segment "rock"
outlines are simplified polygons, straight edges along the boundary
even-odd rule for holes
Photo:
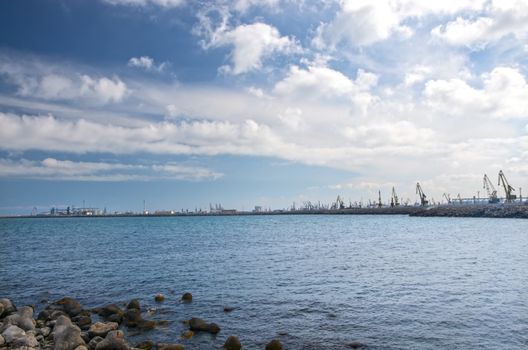
[[[14,325],[19,327],[26,331],[35,329],[35,322],[33,319],[33,308],[29,307],[30,306],[25,306],[20,309],[15,313],[8,316],[4,318],[4,324],[3,328],[6,328],[6,325]]]
[[[97,336],[91,339],[88,344],[89,349],[94,350],[96,349],[97,344],[104,340],[104,338]]]
[[[357,349],[365,347],[365,344],[362,343],[358,341],[353,341],[349,343],[348,342],[347,346],[353,349]]]
[[[266,345],[265,350],[282,350],[283,348],[282,343],[278,340],[275,339],[271,341]]]
[[[72,319],[72,320],[75,324],[81,328],[81,330],[85,330],[89,329],[92,322],[91,316],[87,315],[89,316],[81,315],[81,314],[73,318]]]
[[[227,313],[231,312],[235,310],[235,307],[225,306],[223,309],[223,311]]]
[[[189,302],[193,301],[192,300],[192,294],[188,292],[187,292],[182,295],[182,301]]]
[[[51,312],[52,311],[44,309],[46,310],[42,310],[38,315],[36,320],[47,321],[50,319]]]
[[[123,332],[115,330],[117,331],[112,331],[108,333],[104,340],[103,340],[97,344],[95,350],[130,350],[129,346],[124,340],[124,336]]]
[[[93,311],[104,318],[106,321],[121,323],[123,318],[124,312],[121,308],[115,304],[111,304],[103,307],[94,309]]]
[[[189,321],[189,326],[190,330],[195,331],[201,331],[208,332],[213,334],[217,334],[220,330],[220,328],[217,324],[213,323],[208,323],[203,320],[199,318],[191,318]]]
[[[130,301],[126,308],[129,309],[127,310],[134,309],[141,310],[140,305],[140,304],[139,300],[135,299],[134,299]]]
[[[16,311],[17,310],[14,304],[10,300],[6,298],[2,298],[1,300],[0,298],[0,303],[2,306],[3,311],[0,314],[0,318],[2,318]]]
[[[2,333],[2,335],[6,343],[11,343],[16,339],[25,336],[26,334],[24,330],[15,325],[9,325]]]
[[[52,311],[50,315],[50,320],[56,320],[60,317],[62,316],[65,317],[70,318],[68,314],[66,312],[59,310],[54,310],[56,311]]]
[[[0,336],[0,347],[4,345],[6,342],[3,336],[1,334]]]
[[[48,306],[48,309],[53,310],[59,310],[64,312],[70,316],[70,317],[74,317],[81,313],[82,309],[82,305],[77,301],[73,298],[65,297],[53,303]]]
[[[81,332],[80,328],[72,323],[70,319],[65,316],[60,316],[56,321],[53,331],[55,344],[54,346],[54,350],[73,350],[80,345],[85,345],[84,341],[81,337]]]
[[[49,335],[51,331],[49,327],[43,327],[41,328],[36,328],[36,330],[35,331],[37,335],[42,335],[40,336],[47,337]]]
[[[224,348],[227,350],[240,350],[241,348],[241,343],[238,337],[234,336],[229,336],[226,340],[224,344]]]
[[[145,350],[151,350],[154,346],[155,345],[153,341],[149,340],[145,340],[135,345],[135,348]]]
[[[128,327],[137,327],[139,323],[143,321],[140,310],[136,308],[129,308],[125,313],[123,319],[124,324]]]
[[[33,334],[26,334],[26,335],[15,339],[12,343],[11,346],[12,348],[29,347],[31,348],[39,346],[39,342]]]
[[[156,322],[152,320],[142,320],[142,321],[138,323],[138,327],[144,330],[150,330],[155,328],[156,326]]]
[[[88,350],[88,349],[85,345],[81,345],[79,346],[74,349],[75,350]]]
[[[163,294],[159,293],[160,294],[156,294],[154,298],[155,301],[158,302],[163,302],[165,300],[165,296]]]
[[[119,325],[115,322],[98,322],[96,323],[91,325],[88,331],[91,338],[92,337],[99,336],[105,338],[110,331],[112,331],[117,330]]]
[[[3,304],[0,303],[0,319],[2,314],[3,315],[5,309]]]
[[[88,331],[81,331],[81,337],[85,343],[89,343],[90,339],[91,339],[90,335]]]
[[[184,331],[181,335],[181,338],[184,339],[190,339],[194,336],[194,332],[190,330],[186,330],[188,331]]]
[[[183,350],[184,348],[184,346],[180,344],[175,344],[161,343],[157,343],[157,350]]]

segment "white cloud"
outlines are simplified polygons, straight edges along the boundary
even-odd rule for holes
[[[528,5],[525,1],[507,0],[493,0],[485,10],[482,16],[466,18],[460,16],[446,24],[437,26],[431,31],[432,35],[441,39],[451,45],[460,46],[466,46],[478,49],[485,46],[490,42],[498,40],[505,36],[512,34],[522,39],[528,31]]]
[[[266,7],[270,8],[275,9],[277,8],[280,2],[280,0],[235,0],[234,3],[234,9],[240,12],[244,12],[248,11],[251,7]]]
[[[145,165],[99,162],[86,162],[80,161],[60,160],[53,158],[47,158],[41,161],[36,161],[24,159],[12,159],[0,158],[0,177],[6,177],[27,178],[49,180],[57,181],[61,180],[70,181],[139,181],[162,180],[189,180],[193,181],[214,180],[222,176],[222,174],[203,167],[190,166],[172,163],[164,164]]]
[[[424,95],[427,99],[427,103],[432,107],[446,114],[468,117],[487,117],[505,119],[528,119],[528,85],[525,78],[518,69],[507,67],[497,67],[490,72],[484,74],[480,77],[482,88],[474,88],[461,79],[439,80],[428,81],[425,86]]]
[[[128,66],[143,69],[147,71],[152,71],[161,72],[166,68],[167,64],[166,62],[161,63],[157,65],[155,64],[154,59],[148,56],[142,56],[138,57],[132,57],[128,62]]]
[[[24,97],[36,98],[48,100],[75,100],[98,105],[119,102],[127,95],[128,91],[126,84],[118,77],[93,76],[70,71],[57,65],[49,64],[30,60],[24,61],[17,60],[10,57],[0,56],[0,74],[4,75],[17,88],[17,95]]]
[[[301,52],[301,48],[294,38],[281,35],[277,28],[264,23],[243,24],[233,28],[229,28],[226,16],[216,28],[213,28],[210,19],[206,15],[202,15],[200,28],[195,31],[206,37],[202,43],[203,49],[217,48],[227,46],[232,48],[230,56],[232,66],[222,66],[222,72],[236,75],[253,71],[261,69],[264,60],[271,57],[276,54],[281,54],[286,55]]]
[[[167,8],[183,6],[186,2],[186,0],[102,0],[105,2],[112,5],[139,6],[137,7],[143,6],[154,5],[163,7]]]
[[[321,49],[328,48],[334,48],[339,44],[344,42],[354,46],[367,46],[387,39],[395,35],[400,36],[405,39],[413,35],[413,29],[402,22],[410,18],[420,18],[432,14],[442,15],[455,13],[464,10],[476,10],[481,9],[485,2],[484,0],[442,1],[396,0],[384,0],[376,1],[360,0],[350,1],[342,0],[340,10],[330,22],[320,24],[316,31],[316,35],[313,40],[314,46]]]

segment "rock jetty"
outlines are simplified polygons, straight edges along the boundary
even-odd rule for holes
[[[499,218],[528,218],[528,205],[511,204],[485,205],[472,204],[464,205],[452,204],[454,205],[446,205],[424,208],[416,212],[410,213],[410,216],[425,217],[476,217]]]

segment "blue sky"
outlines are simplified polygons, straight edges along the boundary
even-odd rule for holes
[[[87,204],[111,210],[140,210],[145,199],[150,210],[208,207],[209,203],[221,203],[228,208],[247,209],[257,206],[283,208],[308,201],[332,201],[338,194],[352,201],[375,199],[380,188],[387,201],[393,185],[402,198],[415,202],[415,183],[419,180],[429,197],[439,201],[444,193],[469,197],[483,192],[482,177],[485,172],[493,179],[502,168],[515,188],[528,186],[528,86],[527,82],[528,6],[522,1],[465,0],[436,2],[412,0],[380,1],[341,1],[245,0],[219,1],[156,0],[30,1],[25,0],[0,2],[0,214],[21,214],[56,206]]]

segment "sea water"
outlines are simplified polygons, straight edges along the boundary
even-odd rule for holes
[[[16,305],[33,304],[38,310],[44,308],[46,300],[52,301],[65,296],[76,298],[87,308],[139,298],[144,310],[152,309],[147,318],[170,321],[169,325],[145,332],[127,334],[129,343],[150,338],[155,341],[183,343],[187,349],[220,349],[228,335],[238,335],[245,349],[262,349],[270,339],[280,339],[287,349],[345,349],[350,341],[360,341],[372,349],[526,349],[528,345],[528,221],[511,219],[441,218],[413,218],[405,216],[292,215],[282,216],[77,218],[0,219],[0,297],[10,297]],[[181,321],[197,316],[220,325],[219,335],[199,334],[189,340],[179,338],[187,326]],[[193,293],[193,303],[180,303],[183,292]],[[153,299],[158,292],[166,296],[164,303],[156,303]],[[235,311],[224,313],[224,306],[234,307]]]

